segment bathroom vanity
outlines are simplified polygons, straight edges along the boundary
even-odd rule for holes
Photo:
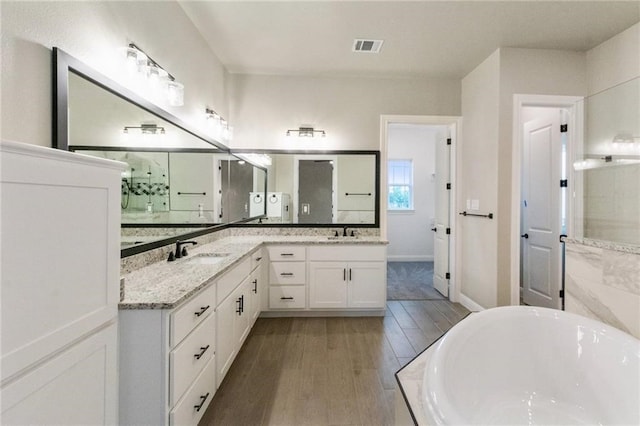
[[[119,313],[120,351],[120,424],[197,424],[229,370],[258,316],[325,315],[383,315],[386,297],[386,242],[376,237],[332,239],[325,237],[226,237],[225,239],[193,248],[190,254],[173,262],[161,261],[124,275],[124,293]]]

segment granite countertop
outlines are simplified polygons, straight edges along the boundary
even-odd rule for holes
[[[205,245],[189,247],[189,256],[171,262],[163,261],[152,264],[124,275],[124,295],[119,305],[119,309],[172,309],[206,286],[242,260],[248,255],[263,244],[295,244],[314,245],[337,244],[389,244],[379,237],[339,237],[334,239],[323,236],[244,236],[240,237],[227,237]],[[224,254],[220,261],[213,264],[202,264],[190,261],[199,254],[212,254]]]

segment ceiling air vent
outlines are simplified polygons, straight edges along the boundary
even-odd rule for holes
[[[379,53],[384,40],[354,39],[353,52],[374,53]]]

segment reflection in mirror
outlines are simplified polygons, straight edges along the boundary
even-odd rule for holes
[[[640,77],[586,98],[584,102],[585,125],[584,144],[577,150],[575,163],[577,198],[584,201],[577,205],[575,219],[576,236],[625,244],[640,245]]]
[[[336,151],[323,153],[263,151],[263,155],[268,155],[270,160],[267,166],[266,218],[260,219],[259,223],[271,225],[278,224],[303,224],[322,225],[333,224],[356,225],[378,225],[379,152],[375,151],[354,152],[344,151]],[[237,155],[247,155],[240,153],[233,153]]]
[[[53,146],[60,149],[70,149],[92,155],[120,160],[129,164],[129,170],[122,177],[122,223],[123,257],[171,243],[179,238],[200,235],[211,231],[210,227],[224,223],[224,219],[235,220],[231,215],[224,216],[225,205],[229,203],[228,190],[232,185],[227,178],[226,187],[222,185],[222,170],[228,160],[228,147],[194,129],[183,121],[116,83],[59,49],[54,48],[53,62],[54,70]]]

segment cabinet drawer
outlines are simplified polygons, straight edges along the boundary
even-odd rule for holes
[[[217,282],[217,304],[219,305],[251,272],[251,259],[248,257],[223,275]]]
[[[272,309],[294,309],[305,308],[306,304],[306,299],[305,286],[271,286],[269,289],[269,307]]]
[[[271,262],[269,270],[270,277],[269,280],[270,284],[285,285],[293,285],[304,284],[306,281],[306,262]]]
[[[386,261],[386,246],[382,245],[329,245],[327,246],[315,246],[309,248],[309,259],[313,261]]]
[[[170,369],[170,406],[173,407],[192,383],[199,373],[213,356],[215,347],[215,315],[210,315],[169,354]]]
[[[216,304],[216,285],[211,285],[199,294],[194,297],[179,308],[170,314],[170,346],[172,348],[178,344],[199,324],[203,321],[214,311]]]
[[[212,399],[216,390],[215,379],[215,356],[208,363],[204,369],[197,378],[192,386],[169,414],[169,422],[171,426],[178,425],[197,425]]]
[[[261,249],[259,249],[250,255],[251,259],[251,268],[252,272],[254,270],[266,261],[264,251]]]
[[[306,259],[306,246],[268,246],[269,257],[270,261],[302,261]]]

